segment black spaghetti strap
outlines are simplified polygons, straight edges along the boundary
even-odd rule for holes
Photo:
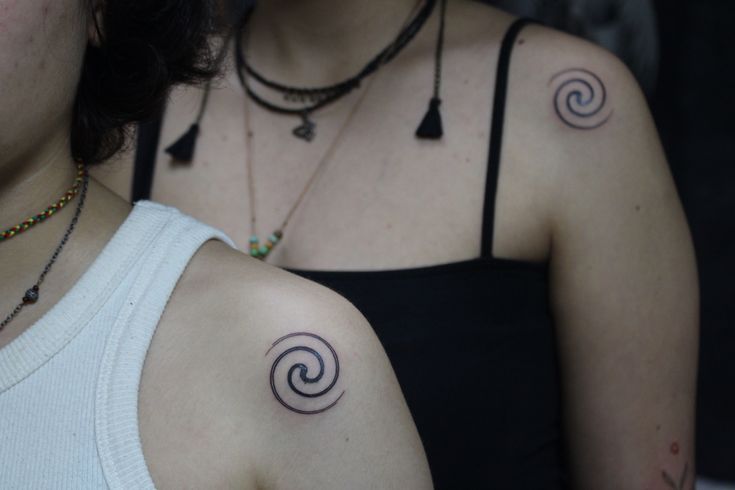
[[[158,146],[163,118],[163,110],[161,110],[154,119],[139,124],[137,132],[137,142],[135,154],[134,167],[131,195],[131,202],[150,199],[151,194]]]
[[[508,84],[509,70],[512,51],[516,39],[521,30],[530,23],[534,23],[532,19],[521,18],[513,22],[507,32],[502,43],[497,66],[496,81],[491,123],[491,130],[483,214],[483,224],[481,248],[481,256],[485,258],[491,258],[494,234],[496,196],[503,137],[503,130]]]

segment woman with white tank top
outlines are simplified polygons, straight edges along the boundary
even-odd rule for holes
[[[124,145],[126,125],[145,118],[162,102],[172,84],[200,80],[210,74],[206,30],[212,7],[204,0],[107,1],[67,0],[0,0],[0,361],[0,489],[172,488],[317,489],[423,489],[431,486],[423,450],[388,361],[365,320],[351,306],[330,291],[248,258],[234,250],[224,234],[168,207],[142,201],[133,208],[88,176],[87,165],[108,159]]]

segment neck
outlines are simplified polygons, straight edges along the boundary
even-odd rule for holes
[[[96,257],[128,214],[129,205],[116,196],[90,181],[83,212],[73,234],[41,287],[41,297],[38,303],[28,307],[0,333],[0,348],[10,342],[37,320],[71,288]],[[0,160],[0,226],[4,230],[43,210],[58,199],[72,186],[76,173],[76,165],[70,154],[68,140],[65,136],[60,138],[51,138],[34,153],[10,162]],[[79,194],[71,202],[51,217],[20,235],[0,243],[0,276],[4,279],[0,284],[0,321],[13,310],[24,291],[38,280],[39,274],[64,235],[79,203]]]
[[[76,171],[76,166],[70,154],[68,140],[65,134],[51,138],[43,145],[24,155],[20,155],[9,162],[0,162],[0,227],[4,230],[41,211],[59,198],[72,186]]]
[[[411,15],[416,13],[420,0],[266,0],[259,3],[252,15],[246,30],[248,35],[247,59],[266,76],[290,85],[325,85],[333,83],[352,75],[384,48],[393,41]]]

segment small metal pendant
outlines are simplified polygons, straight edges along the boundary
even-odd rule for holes
[[[309,118],[309,114],[305,112],[301,114],[302,124],[292,130],[293,135],[310,143],[314,138],[316,134],[315,127],[316,129],[316,124]]]

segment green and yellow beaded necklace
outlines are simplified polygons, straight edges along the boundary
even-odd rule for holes
[[[49,218],[62,209],[77,196],[83,184],[86,171],[84,164],[77,164],[77,173],[73,184],[58,200],[36,215],[32,216],[20,223],[5,230],[0,233],[0,242],[8,240],[26,231]]]

